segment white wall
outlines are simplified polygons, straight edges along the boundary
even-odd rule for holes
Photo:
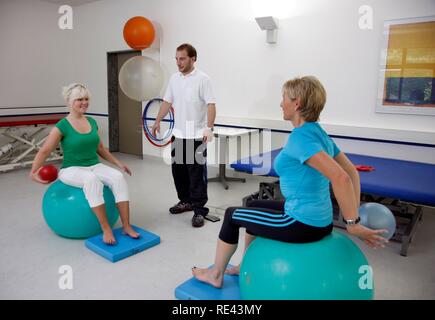
[[[285,80],[298,75],[313,74],[320,78],[328,91],[328,102],[320,121],[334,134],[349,135],[435,144],[435,129],[433,117],[429,116],[386,114],[375,113],[375,109],[383,28],[383,20],[435,14],[435,1],[421,0],[415,2],[408,0],[379,0],[373,1],[352,0],[307,0],[303,5],[298,1],[270,0],[280,5],[284,4],[279,15],[288,16],[297,8],[301,15],[281,19],[277,45],[272,45],[265,43],[266,33],[260,30],[253,18],[257,0],[212,0],[204,1],[194,0],[126,1],[104,0],[76,8],[76,21],[79,38],[98,51],[100,55],[81,52],[92,68],[82,76],[88,78],[91,85],[101,91],[95,101],[99,105],[107,104],[105,61],[102,56],[108,50],[129,49],[122,37],[122,29],[126,20],[135,15],[142,15],[152,20],[158,29],[159,41],[154,45],[160,48],[160,61],[166,77],[177,71],[174,59],[175,49],[181,42],[190,42],[198,48],[198,66],[211,76],[218,99],[218,123],[276,128],[292,128],[282,121],[280,108],[281,86]],[[374,13],[374,25],[372,30],[360,30],[358,25],[359,15],[358,10],[361,5],[371,5]],[[148,148],[147,153],[156,154],[156,150]],[[361,147],[366,151],[375,145]],[[364,143],[352,141],[353,146]],[[150,146],[144,141],[144,149]],[[431,155],[420,158],[430,159]],[[427,154],[428,148],[421,152]],[[360,130],[353,130],[357,125]],[[294,6],[284,5],[290,3]]]
[[[62,86],[74,81],[73,71],[76,67],[73,52],[75,46],[73,42],[73,32],[60,30],[58,26],[58,5],[32,0],[1,0],[0,5],[0,41],[1,45],[0,56],[0,107],[19,107],[57,105],[63,105],[61,90]]]
[[[251,1],[233,1],[229,0],[209,1],[167,1],[159,2],[170,5],[171,10],[159,12],[156,18],[164,27],[164,36],[162,44],[162,61],[172,72],[176,70],[173,61],[173,49],[180,41],[190,41],[199,48],[199,64],[214,80],[219,103],[219,115],[244,118],[246,123],[248,119],[282,119],[279,106],[282,83],[287,79],[298,75],[313,74],[321,79],[328,91],[328,103],[322,117],[324,123],[331,124],[434,132],[433,117],[383,114],[374,113],[377,93],[380,51],[383,30],[382,23],[384,19],[399,18],[435,14],[435,2],[422,0],[417,1],[403,0],[398,1],[378,0],[374,1],[324,0],[303,1],[302,15],[281,20],[277,45],[265,44],[265,34],[252,19],[250,7]],[[374,12],[374,30],[361,31],[358,26],[358,8],[364,4],[372,5]]]
[[[328,132],[377,138],[385,138],[431,144],[435,143],[434,117],[375,113],[383,20],[435,14],[435,2],[431,0],[312,0],[300,1],[268,0],[294,5],[280,10],[280,16],[300,10],[300,15],[281,19],[277,45],[270,45],[265,42],[266,35],[254,21],[252,6],[256,0],[123,0],[103,0],[74,8],[74,30],[62,31],[57,28],[57,5],[34,1],[30,8],[28,0],[0,3],[0,39],[7,44],[2,51],[0,84],[2,100],[1,105],[37,105],[61,103],[58,87],[73,80],[86,83],[92,90],[92,112],[107,113],[107,51],[129,50],[122,36],[123,25],[131,16],[140,15],[147,17],[157,26],[160,41],[153,45],[160,50],[160,60],[166,79],[176,70],[174,56],[176,47],[183,42],[191,42],[198,50],[198,67],[211,76],[218,100],[218,123],[275,128],[292,128],[281,120],[280,101],[282,83],[291,77],[314,73],[324,84],[328,93],[328,102],[321,119]],[[374,29],[361,31],[358,26],[358,8],[362,5],[371,5],[374,11]],[[423,158],[435,164],[434,148],[418,148],[424,156],[417,152],[408,152],[407,146],[399,146],[400,156],[416,160]],[[365,152],[371,148],[382,151],[389,149],[378,145],[352,141],[348,144]]]

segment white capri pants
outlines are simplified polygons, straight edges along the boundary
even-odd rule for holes
[[[107,185],[112,191],[116,203],[124,201],[129,201],[128,188],[125,178],[121,172],[102,163],[97,164],[92,166],[86,167],[75,166],[62,169],[59,172],[59,180],[68,185],[75,187],[82,188],[86,198],[91,208],[99,206],[104,203],[103,192],[104,185]]]

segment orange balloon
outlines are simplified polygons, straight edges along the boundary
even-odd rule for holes
[[[155,30],[153,24],[146,18],[141,16],[137,16],[129,19],[126,23],[123,30],[123,35],[126,42],[131,48],[138,50],[142,50],[150,46],[154,40],[155,36]]]

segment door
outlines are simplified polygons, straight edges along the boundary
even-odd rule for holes
[[[109,94],[109,132],[110,150],[134,155],[143,156],[142,127],[142,103],[131,99],[124,94],[119,85],[118,78],[119,72],[122,66],[128,59],[141,54],[141,51],[129,51],[125,52],[116,52],[108,53],[108,72]]]

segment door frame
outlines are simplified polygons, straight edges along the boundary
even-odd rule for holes
[[[118,55],[124,53],[139,53],[140,56],[142,51],[138,50],[122,50],[118,51],[111,51],[106,53],[107,57],[107,69],[108,103],[108,119],[109,141],[109,151],[114,152],[119,151],[119,120],[118,97],[118,87],[119,83],[118,78]]]

